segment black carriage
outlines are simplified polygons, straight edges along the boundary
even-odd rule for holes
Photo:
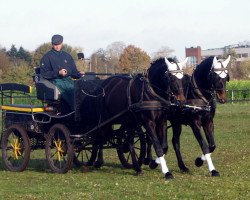
[[[47,161],[52,171],[58,173],[65,173],[71,168],[73,163],[78,166],[88,165],[96,159],[98,149],[93,147],[92,141],[96,136],[96,132],[108,123],[112,123],[113,118],[98,124],[89,111],[93,108],[88,105],[92,98],[97,98],[101,93],[98,88],[103,79],[100,79],[96,74],[88,73],[81,79],[75,81],[75,111],[70,112],[63,106],[65,105],[60,96],[60,92],[57,87],[47,80],[43,79],[40,75],[38,67],[34,79],[37,95],[32,97],[31,87],[24,85],[12,83],[0,84],[2,119],[2,130],[1,139],[2,157],[5,168],[11,171],[21,171],[25,170],[29,162],[30,156],[30,151],[38,149],[45,149]],[[103,148],[116,148],[120,160],[123,166],[127,168],[132,168],[132,164],[129,145],[131,145],[131,134],[133,137],[133,147],[136,152],[140,166],[145,156],[146,148],[145,135],[141,127],[126,127],[119,124],[112,124],[111,137],[108,138]],[[85,105],[84,113],[79,114],[79,102],[85,101]],[[112,74],[97,74],[100,76],[109,76]],[[80,86],[85,88],[79,91]],[[36,103],[31,103],[35,100]]]

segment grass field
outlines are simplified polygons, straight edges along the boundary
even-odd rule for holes
[[[154,170],[150,170],[148,166],[143,166],[144,175],[140,176],[136,176],[134,171],[122,168],[117,156],[115,150],[104,150],[106,164],[100,169],[93,169],[86,171],[80,168],[75,168],[66,174],[55,174],[51,173],[46,163],[44,151],[35,151],[31,153],[31,158],[28,169],[21,173],[16,173],[5,171],[0,162],[0,199],[22,199],[26,200],[37,199],[98,199],[107,199],[111,200],[116,199],[185,199],[250,199],[250,104],[228,104],[224,105],[219,105],[215,120],[215,136],[217,147],[212,156],[213,161],[216,168],[220,173],[221,177],[211,177],[205,164],[201,169],[194,166],[194,159],[202,153],[189,127],[184,127],[183,134],[181,139],[183,158],[190,170],[189,174],[181,173],[178,168],[176,160],[170,140],[172,133],[169,134],[169,140],[170,148],[167,158],[167,163],[175,178],[174,180],[168,181],[164,179],[159,167]]]

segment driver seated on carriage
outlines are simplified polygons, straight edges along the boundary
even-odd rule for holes
[[[72,111],[74,110],[74,82],[71,78],[77,79],[84,75],[84,71],[78,71],[74,61],[71,55],[62,50],[63,44],[63,36],[56,34],[58,35],[53,35],[51,41],[52,45],[52,49],[45,54],[42,58],[40,62],[40,73],[41,77],[48,80],[52,83],[59,89],[62,100],[66,103],[68,108]]]

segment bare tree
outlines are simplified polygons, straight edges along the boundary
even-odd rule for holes
[[[161,57],[170,57],[171,55],[174,51],[174,50],[167,46],[162,46],[157,52],[153,53],[153,60],[155,60]]]
[[[107,46],[105,54],[106,61],[110,71],[111,72],[115,73],[118,69],[119,63],[119,59],[122,53],[126,46],[125,43],[124,43],[120,41],[116,41],[118,42],[114,42]]]

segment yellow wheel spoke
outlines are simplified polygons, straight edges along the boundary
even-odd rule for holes
[[[12,154],[14,159],[17,160],[20,158],[18,157],[22,155],[21,148],[22,150],[21,145],[21,143],[20,143],[18,138],[13,138],[13,142],[10,144],[12,148],[12,152],[13,150]]]
[[[57,149],[57,153],[58,159],[60,162],[62,160],[64,151],[62,145],[62,140],[57,139],[59,140],[55,141],[54,142],[54,143]]]

